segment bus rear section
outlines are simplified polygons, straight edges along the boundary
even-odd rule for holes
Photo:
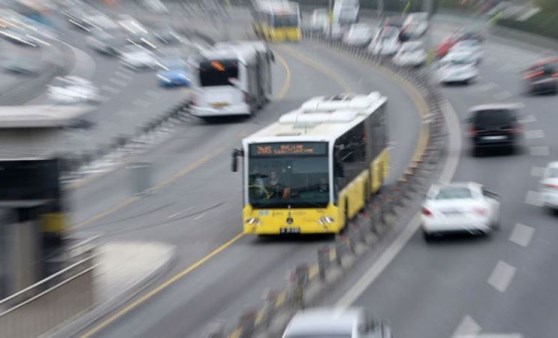
[[[209,60],[203,60],[198,64],[197,77],[197,84],[192,91],[191,104],[191,111],[194,116],[203,117],[208,117],[230,115],[250,115],[252,110],[248,98],[248,93],[242,89],[242,81],[245,76],[245,70],[240,63],[238,59],[213,59]]]

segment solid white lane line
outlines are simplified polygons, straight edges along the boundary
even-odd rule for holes
[[[519,120],[523,124],[536,122],[536,117],[533,115],[528,115]]]
[[[544,174],[545,168],[543,167],[532,167],[531,170],[531,176],[536,177],[542,177]]]
[[[452,336],[454,338],[460,338],[466,336],[475,336],[481,331],[481,327],[480,326],[471,316],[467,315],[466,315],[458,326],[454,332]]]
[[[529,130],[525,131],[525,138],[528,139],[540,139],[545,137],[544,131],[539,129],[540,130]]]
[[[488,283],[501,293],[505,292],[511,282],[516,271],[516,268],[503,261],[499,261],[496,266],[488,280]]]
[[[205,213],[202,214],[194,218],[194,220],[198,220],[204,217],[205,215]]]
[[[533,156],[548,156],[550,155],[550,151],[548,146],[531,146],[530,149],[530,154]]]
[[[379,258],[345,294],[340,298],[336,304],[337,307],[347,307],[354,303],[379,276],[403,248],[414,234],[420,228],[421,215],[417,213],[413,219],[382,254]],[[455,174],[459,162],[460,154],[460,150],[462,147],[462,139],[460,123],[458,116],[453,107],[446,101],[443,105],[444,114],[448,124],[448,130],[450,130],[448,143],[449,153],[439,180],[440,184],[449,183]]]
[[[525,198],[525,202],[526,204],[538,207],[542,207],[540,192],[536,191],[528,191]]]
[[[110,82],[122,87],[126,85],[127,83],[128,82],[124,81],[114,78],[110,78],[109,81]]]
[[[494,95],[494,98],[497,100],[505,100],[513,97],[513,94],[507,91],[503,91]]]
[[[532,238],[534,232],[534,228],[529,226],[518,223],[517,223],[509,239],[512,242],[524,247],[528,246]]]

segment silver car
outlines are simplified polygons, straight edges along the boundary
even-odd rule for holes
[[[378,322],[369,318],[365,309],[359,308],[338,309],[336,308],[314,308],[299,312],[290,321],[282,337],[285,338],[314,338],[318,337],[323,338],[390,338],[392,337],[390,328],[382,322]]]

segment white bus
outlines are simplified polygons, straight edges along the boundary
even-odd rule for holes
[[[246,41],[233,42],[219,43],[208,50],[202,51],[194,63],[193,76],[193,86],[191,96],[191,113],[201,118],[209,118],[218,116],[237,115],[251,115],[272,99],[272,75],[271,64],[274,60],[274,55],[269,47],[264,42]]]
[[[245,233],[263,235],[291,233],[338,233],[345,227],[350,219],[354,218],[372,196],[379,191],[388,174],[389,167],[387,114],[386,109],[387,98],[376,92],[366,95],[345,94],[328,97],[317,97],[308,101],[299,108],[282,116],[278,121],[243,139],[241,148],[233,152],[233,171],[237,170],[237,158],[243,155],[243,228]]]
[[[336,0],[334,4],[333,11],[333,22],[337,23],[341,25],[350,25],[358,22],[360,5],[359,4],[359,0]]]

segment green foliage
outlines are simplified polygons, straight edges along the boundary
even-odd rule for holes
[[[546,11],[551,11],[558,12],[558,1],[556,0],[536,0],[535,3],[541,8]]]
[[[511,19],[502,19],[498,20],[497,24],[502,26],[527,32],[555,39],[558,39],[558,30],[555,28],[558,27],[558,12],[541,11],[525,21],[518,21]]]

